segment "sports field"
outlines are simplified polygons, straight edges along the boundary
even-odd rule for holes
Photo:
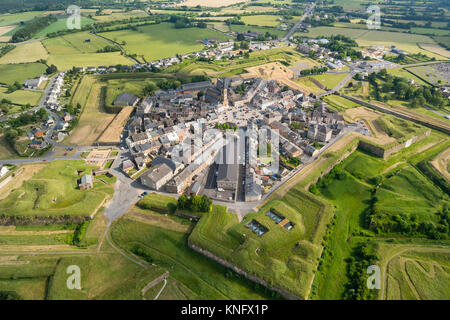
[[[40,63],[24,63],[22,64],[0,64],[0,82],[5,84],[10,85],[17,81],[22,85],[26,79],[37,77],[45,73],[46,66]]]
[[[227,40],[228,37],[218,32],[213,31],[209,29],[193,28],[189,28],[175,29],[172,23],[163,23],[159,24],[139,27],[137,31],[129,30],[125,30],[101,33],[101,35],[119,43],[125,42],[124,48],[128,54],[136,54],[143,57],[148,61],[150,61],[173,56],[177,54],[183,54],[191,52],[199,51],[205,46],[199,41],[209,38],[214,38],[220,41]]]

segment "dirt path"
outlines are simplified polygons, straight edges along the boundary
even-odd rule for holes
[[[445,151],[439,154],[436,158],[431,161],[431,165],[448,181],[446,182],[450,182],[450,174],[447,169],[450,161],[450,149],[446,149]]]

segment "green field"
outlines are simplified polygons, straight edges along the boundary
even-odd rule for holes
[[[95,166],[88,166],[81,160],[72,161],[60,160],[55,160],[34,175],[31,179],[24,182],[21,187],[14,190],[4,199],[0,201],[0,209],[4,215],[12,216],[59,216],[63,215],[76,216],[88,216],[92,214],[96,208],[103,200],[107,196],[111,196],[113,192],[111,185],[106,185],[98,181],[94,181],[94,188],[86,190],[79,190],[77,180],[82,178],[76,171],[83,172],[85,174],[90,173]]]
[[[23,64],[0,64],[0,83],[7,84],[5,85],[10,85],[17,81],[22,85],[26,79],[37,77],[45,73],[46,66],[40,63],[25,63]]]
[[[318,75],[312,75],[309,77],[315,79],[318,81],[323,85],[326,87],[331,89],[336,87],[340,82],[348,76],[347,74],[322,74]]]
[[[6,93],[7,89],[3,87],[0,87],[0,100],[5,99],[9,100],[10,101],[15,104],[24,105],[28,104],[33,105],[37,105],[42,95],[42,94],[43,93],[34,91],[26,90],[17,90],[11,93]]]
[[[50,33],[61,31],[67,29],[67,17],[63,18],[60,18],[55,22],[51,24],[43,29],[38,33],[37,33],[35,37],[38,38],[43,37]],[[89,18],[82,16],[80,22],[81,27],[94,23],[95,21]]]
[[[333,110],[338,112],[353,108],[360,107],[361,105],[342,97],[337,95],[330,95],[323,98],[323,101],[327,103]]]
[[[35,62],[41,59],[48,59],[48,52],[41,43],[41,42],[38,41],[19,45],[14,49],[10,51],[6,54],[0,58],[0,64],[9,64],[26,63]]]
[[[225,207],[216,206],[211,213],[203,216],[190,236],[190,241],[220,257],[249,272],[300,297],[306,297],[309,292],[309,287],[321,250],[321,240],[325,225],[330,219],[331,209],[312,196],[303,192],[301,187],[293,187],[280,201],[273,200],[264,205],[258,212],[248,214],[240,224],[237,219],[237,215],[227,212]],[[291,230],[287,230],[277,224],[265,214],[270,210],[274,210],[295,224]],[[245,225],[254,219],[269,230],[261,236],[258,236]]]
[[[81,33],[76,33],[44,40],[42,42],[50,54],[48,61],[49,64],[54,64],[61,70],[66,70],[72,68],[73,66],[82,67],[107,65],[105,66],[121,64],[128,65],[132,63],[132,60],[124,56],[119,52],[95,53],[99,50],[108,45],[113,45],[111,42],[102,38],[86,32],[79,32]]]
[[[114,224],[111,233],[113,240],[123,248],[129,250],[137,243],[147,250],[153,262],[159,266],[166,268],[170,273],[171,276],[186,287],[192,292],[189,298],[194,299],[257,299],[268,298],[254,290],[255,286],[252,282],[240,278],[227,269],[198,253],[190,249],[187,245],[188,234],[181,232],[167,229],[167,226],[159,227],[145,223],[139,222],[126,216],[124,216]]]
[[[191,52],[199,51],[205,46],[198,41],[209,38],[215,38],[220,41],[227,40],[228,37],[218,32],[213,31],[209,29],[193,28],[189,28],[175,29],[172,23],[161,23],[161,24],[142,26],[144,27],[138,27],[138,31],[129,30],[125,30],[101,33],[100,35],[108,38],[119,43],[125,42],[124,48],[128,54],[136,54],[143,57],[148,61],[150,61],[173,56],[177,54],[183,54]]]

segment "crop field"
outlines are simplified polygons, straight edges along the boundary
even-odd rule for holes
[[[114,224],[111,233],[113,240],[124,249],[129,250],[137,243],[146,250],[153,263],[170,271],[170,276],[175,279],[190,291],[190,298],[199,299],[262,299],[268,297],[254,290],[254,283],[236,276],[226,268],[196,252],[190,249],[187,244],[187,233],[173,230],[173,223],[169,225],[165,224],[160,226],[145,222],[145,219],[139,221],[132,219],[129,215],[125,215]]]
[[[28,90],[17,90],[11,93],[6,93],[7,89],[3,87],[0,87],[0,100],[2,99],[6,99],[10,101],[15,104],[24,105],[28,104],[33,105],[37,105],[42,95],[42,93],[40,92]]]
[[[419,46],[423,49],[432,52],[441,56],[445,58],[450,58],[450,51],[446,49],[438,44],[430,44],[428,43],[424,44],[420,43]]]
[[[450,287],[447,280],[450,276],[450,250],[446,251],[441,248],[438,249],[419,247],[409,249],[388,261],[384,292],[384,298],[388,300],[434,300],[447,299],[450,294]]]
[[[46,27],[39,32],[35,37],[39,38],[45,36],[49,33],[57,32],[63,30],[67,29],[67,17],[63,17],[65,18],[60,18],[55,22]],[[94,23],[95,21],[89,18],[82,16],[81,15],[80,23],[81,27]]]
[[[106,84],[97,82],[93,77],[86,76],[80,83],[73,97],[72,104],[76,105],[78,102],[83,108],[83,112],[76,127],[73,132],[65,141],[66,143],[80,145],[92,145],[104,131],[108,125],[113,119],[115,115],[113,114],[106,113],[104,109],[104,103],[106,87]]]
[[[60,215],[83,216],[88,216],[92,214],[97,206],[101,203],[106,196],[110,196],[113,192],[112,186],[101,183],[94,182],[94,188],[86,190],[78,190],[78,181],[82,177],[76,172],[90,173],[94,167],[86,165],[83,161],[75,161],[55,160],[37,172],[28,180],[23,182],[21,186],[11,191],[9,195],[0,201],[0,209],[4,215],[23,216],[56,216]]]
[[[148,15],[147,13],[142,10],[132,10],[127,12],[123,11],[103,12],[106,14],[102,15],[97,15],[93,16],[93,20],[94,19],[101,22],[105,22],[121,20],[132,18],[141,17],[147,17]]]
[[[446,196],[425,177],[405,161],[418,161],[412,159],[422,152],[426,153],[439,143],[441,136],[431,136],[390,156],[386,161],[358,150],[354,152],[342,162],[339,166],[343,172],[328,183],[324,184],[318,184],[321,195],[336,206],[332,230],[326,245],[326,253],[322,259],[322,267],[316,275],[313,286],[314,294],[311,299],[341,299],[346,291],[345,283],[349,280],[346,273],[347,263],[341,263],[351,257],[355,247],[367,239],[373,239],[376,235],[367,225],[366,215],[372,196],[372,191],[374,187],[373,178],[382,175],[384,179],[376,194],[378,200],[376,205],[377,211],[386,214],[404,214],[408,216],[417,214],[417,221],[433,221],[436,216],[432,213],[441,208],[441,199]],[[387,255],[379,253],[381,258]]]
[[[7,84],[5,85],[10,85],[17,81],[22,85],[26,79],[37,77],[45,73],[46,66],[40,63],[27,63],[25,64],[0,64],[0,83]]]
[[[11,64],[24,63],[35,62],[41,59],[48,59],[48,53],[40,41],[28,43],[15,46],[17,47],[0,58],[0,64]]]
[[[136,54],[143,57],[148,61],[150,61],[173,56],[177,54],[183,54],[200,50],[205,46],[198,41],[209,38],[215,38],[220,41],[227,40],[228,37],[218,32],[213,31],[209,29],[193,28],[189,28],[175,29],[172,23],[161,23],[161,24],[142,26],[144,27],[138,27],[138,31],[129,30],[125,30],[101,33],[102,36],[121,43],[125,41],[124,48],[128,54]]]

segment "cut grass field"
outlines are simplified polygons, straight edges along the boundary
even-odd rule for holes
[[[41,59],[47,59],[49,55],[47,51],[39,40],[34,42],[17,45],[16,48],[6,54],[0,58],[0,64],[11,64],[24,63],[35,62]]]
[[[105,10],[103,15],[97,15],[93,16],[93,19],[100,22],[108,22],[113,21],[122,20],[139,17],[148,17],[148,14],[142,10],[132,10],[127,12],[119,10],[112,11],[108,12]]]
[[[30,11],[28,12],[17,13],[11,14],[1,14],[0,17],[0,26],[4,26],[17,25],[21,22],[25,22],[34,19],[35,17],[42,16],[44,12],[40,11]]]
[[[44,64],[38,63],[24,63],[22,64],[0,64],[0,83],[7,84],[5,85],[10,85],[17,81],[22,85],[26,79],[37,77],[45,73],[46,67]]]
[[[110,39],[119,43],[125,42],[124,48],[128,54],[136,54],[141,57],[144,57],[147,61],[151,61],[159,59],[192,52],[199,51],[205,46],[198,41],[209,38],[215,38],[220,41],[227,40],[228,37],[218,32],[209,29],[193,28],[189,28],[175,29],[173,23],[162,23],[158,24],[138,27],[138,31],[129,30],[125,30],[101,33],[100,35]]]
[[[112,196],[113,190],[112,185],[106,185],[94,182],[94,189],[82,190],[78,190],[78,180],[82,178],[77,172],[83,172],[83,174],[90,174],[91,170],[96,167],[87,165],[81,160],[56,160],[47,164],[29,179],[22,182],[22,185],[11,191],[8,196],[0,201],[0,209],[2,213],[8,216],[61,216],[65,215],[74,216],[90,216],[103,200],[107,196]]]
[[[331,109],[337,112],[341,112],[347,109],[349,109],[361,107],[362,106],[352,101],[337,95],[330,95],[323,98],[323,101],[327,103]]]
[[[310,78],[314,79],[320,82],[320,83],[326,87],[331,89],[335,87],[344,79],[349,75],[346,74],[322,74],[318,75],[311,75]]]

